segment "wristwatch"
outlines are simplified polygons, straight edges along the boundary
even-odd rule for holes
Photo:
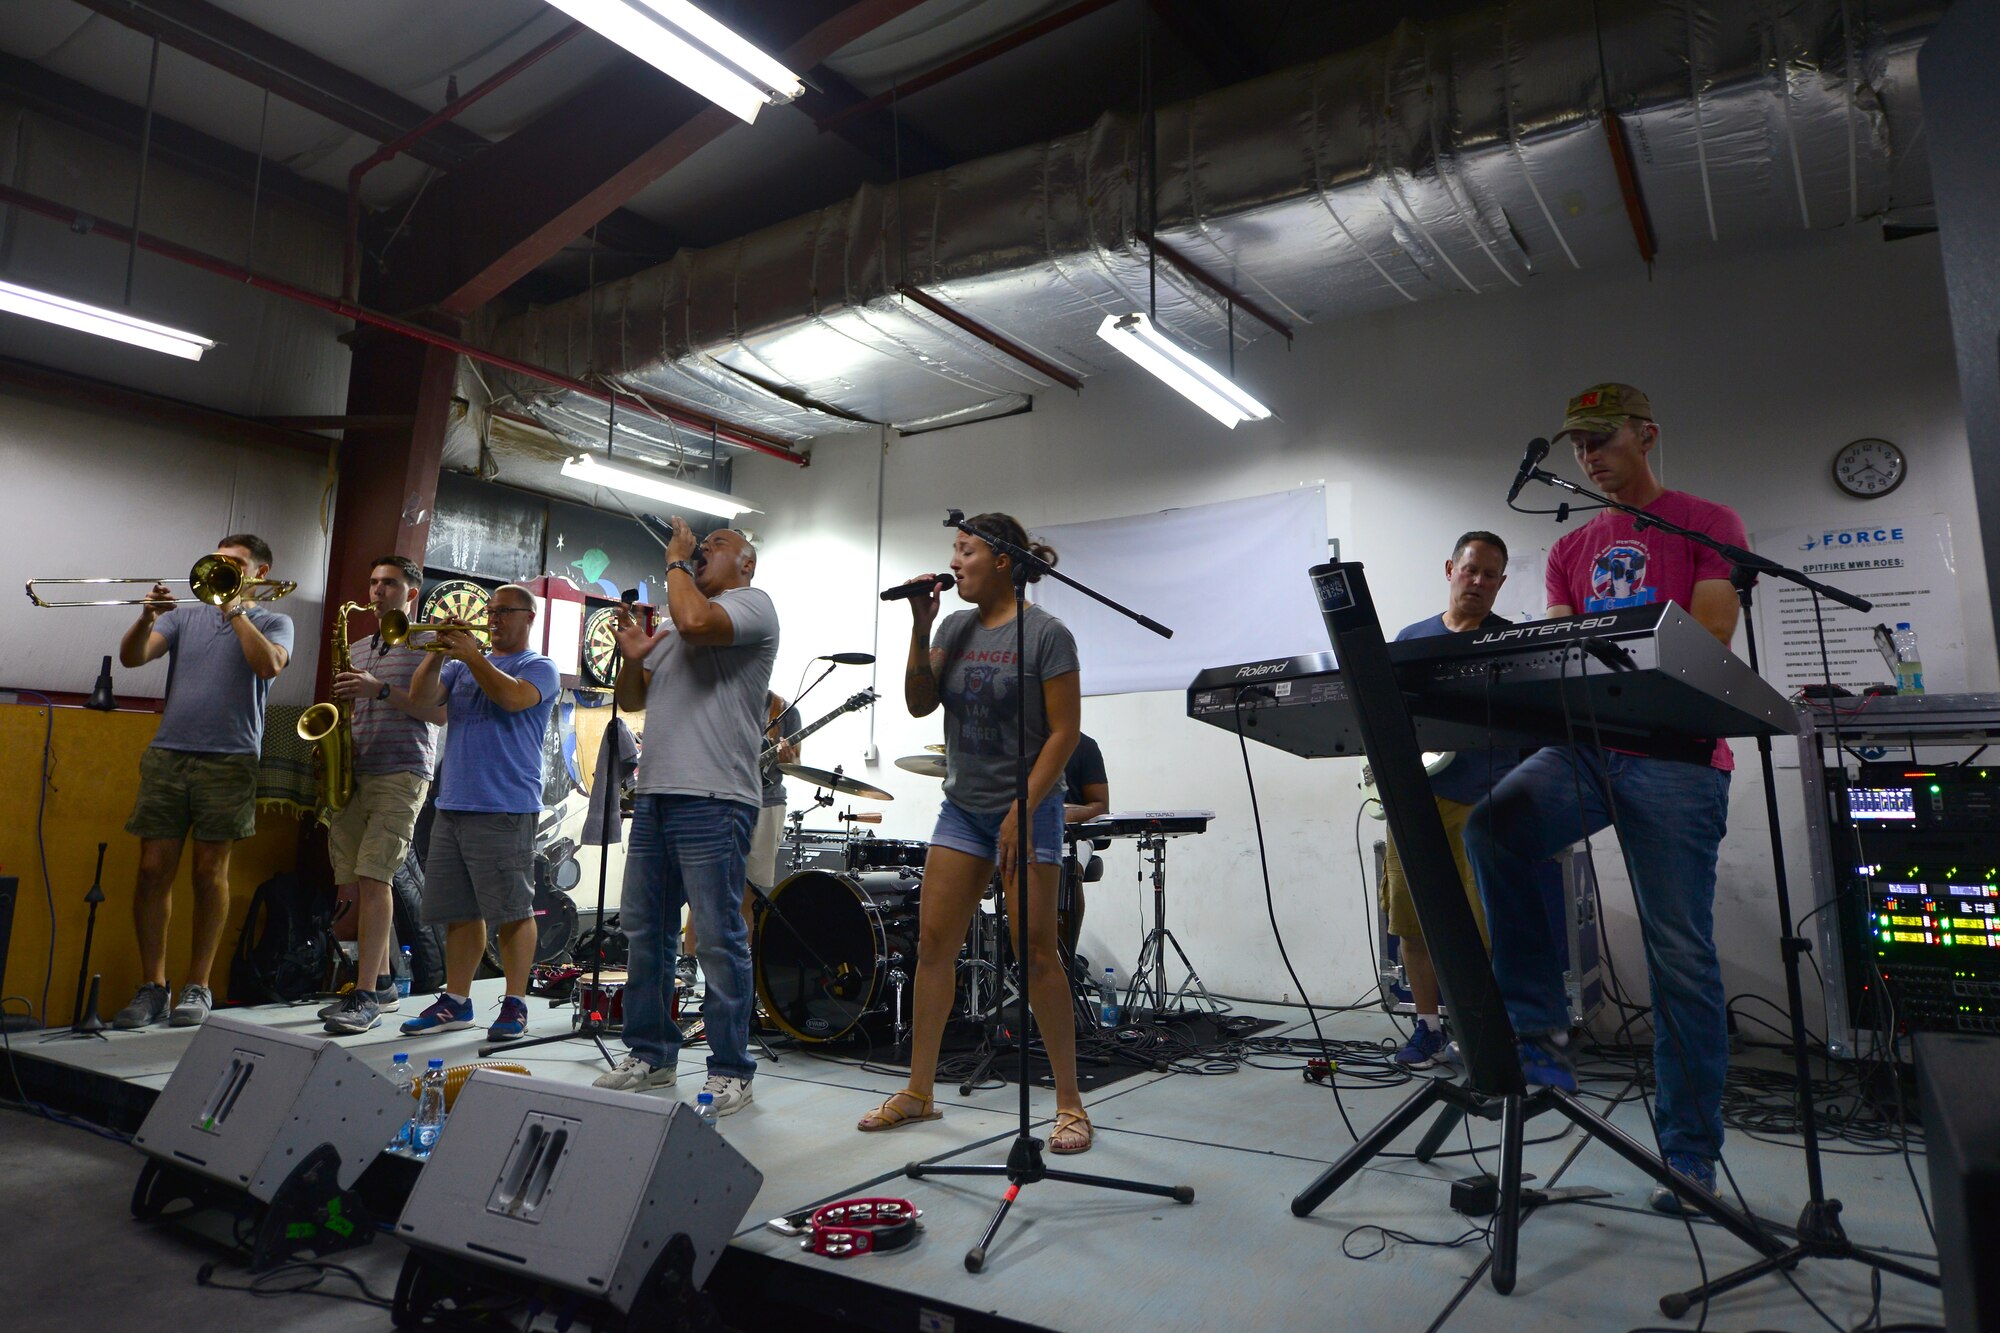
[[[668,572],[678,569],[684,571],[693,580],[698,580],[697,568],[692,561],[683,559],[670,562],[667,567]]]
[[[392,687],[390,683],[384,681],[375,697],[377,701],[385,701],[389,699]]]

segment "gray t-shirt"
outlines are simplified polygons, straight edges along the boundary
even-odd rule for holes
[[[162,615],[152,628],[165,639],[171,654],[166,703],[160,725],[151,743],[156,748],[189,752],[259,754],[270,682],[259,677],[246,662],[236,629],[226,621],[218,608],[204,606],[179,607]],[[293,623],[287,615],[252,607],[245,613],[267,640],[290,655],[294,642]]]
[[[932,647],[945,653],[938,689],[946,717],[947,775],[944,796],[963,809],[979,812],[1003,811],[1014,800],[1017,715],[1015,648],[1017,627],[1012,620],[993,630],[980,625],[976,610],[959,610],[944,619],[933,634]],[[1050,733],[1041,688],[1045,681],[1080,670],[1074,636],[1059,619],[1031,603],[1024,626],[1027,669],[1027,752],[1030,769]]]
[[[788,801],[784,775],[778,771],[776,758],[761,774],[762,790],[761,804],[764,808],[783,807]],[[796,707],[787,707],[774,727],[779,739],[793,735],[803,728],[801,717]],[[766,747],[772,742],[768,735],[759,742]]]
[[[643,664],[650,673],[643,743],[636,789],[638,793],[697,796],[737,802],[756,809],[763,795],[758,766],[768,714],[768,689],[778,646],[778,618],[768,593],[747,587],[726,590],[713,599],[729,613],[734,637],[728,646],[689,646],[668,620],[666,634],[653,648]]]

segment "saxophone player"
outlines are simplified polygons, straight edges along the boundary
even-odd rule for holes
[[[391,881],[403,864],[435,770],[438,729],[446,709],[416,702],[408,689],[425,653],[412,647],[387,643],[379,631],[336,660],[332,694],[352,707],[354,794],[331,818],[327,841],[336,884],[357,886],[357,982],[354,989],[320,1012],[327,1032],[338,1035],[363,1033],[379,1025],[382,1013],[399,1007],[390,961],[392,913]],[[379,620],[392,611],[411,619],[421,582],[421,569],[406,556],[388,555],[373,561],[369,577],[369,606]]]

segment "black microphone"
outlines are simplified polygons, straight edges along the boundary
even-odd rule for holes
[[[1544,438],[1537,437],[1529,442],[1507,497],[1507,503],[1513,503],[1532,476],[1534,472],[1550,451],[1550,442]]]
[[[883,602],[929,596],[934,589],[940,591],[955,586],[956,580],[949,574],[933,574],[912,582],[899,585],[883,591],[879,596]]]
[[[867,665],[872,664],[877,660],[873,654],[857,652],[842,652],[829,655],[823,655],[814,659],[826,661],[839,665]]]

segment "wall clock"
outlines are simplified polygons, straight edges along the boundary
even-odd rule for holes
[[[1892,493],[1907,476],[1907,460],[1900,448],[1889,441],[1877,438],[1862,438],[1845,445],[1835,455],[1832,466],[1834,481],[1843,492],[1858,499],[1873,499]]]

